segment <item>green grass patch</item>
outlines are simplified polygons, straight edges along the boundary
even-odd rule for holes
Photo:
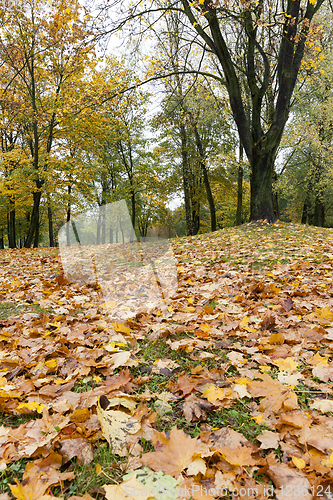
[[[105,498],[102,488],[103,484],[116,484],[122,482],[122,477],[126,472],[126,465],[129,457],[121,457],[114,454],[107,443],[97,443],[94,452],[94,460],[89,464],[78,464],[75,458],[60,469],[63,472],[73,471],[76,477],[68,483],[66,481],[63,487],[56,486],[50,488],[53,496],[63,496],[65,500],[71,496],[76,495],[80,496],[87,492],[97,500],[101,500]],[[101,473],[98,469],[97,466],[101,466]]]
[[[9,484],[16,484],[15,478],[16,480],[21,481],[25,470],[26,464],[30,461],[26,459],[21,459],[13,463],[9,464],[5,470],[0,472],[0,494],[10,493]]]
[[[242,433],[249,441],[253,441],[259,434],[268,429],[265,424],[257,424],[251,417],[250,413],[245,404],[240,401],[235,401],[231,407],[232,408],[223,408],[211,412],[207,412],[207,421],[213,428],[230,427],[236,431]]]
[[[37,314],[41,316],[44,314],[53,314],[54,312],[52,308],[46,309],[42,308],[39,304],[18,304],[15,302],[0,302],[0,320],[4,320],[11,316],[17,316],[21,314],[28,313],[32,313]]]

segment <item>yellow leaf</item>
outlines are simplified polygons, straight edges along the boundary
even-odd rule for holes
[[[57,361],[54,359],[50,359],[45,362],[45,365],[49,368],[56,368],[57,366]]]
[[[203,397],[207,398],[209,402],[213,403],[217,401],[217,400],[221,400],[225,399],[226,395],[227,395],[225,390],[223,388],[219,388],[213,385],[212,385],[203,393]],[[228,391],[229,394],[231,394],[231,391]]]
[[[17,410],[25,409],[29,410],[33,412],[35,411],[39,413],[42,413],[44,409],[46,409],[48,408],[44,405],[37,402],[30,402],[28,403],[20,403],[16,409]]]
[[[205,323],[206,324],[201,324],[200,326],[200,330],[202,330],[204,332],[208,332],[210,329],[210,325],[209,325]]]
[[[317,352],[313,358],[309,360],[310,363],[315,366],[320,366],[322,367],[329,366],[328,357],[324,356],[322,356]]]
[[[99,475],[102,473],[102,468],[100,464],[96,464],[96,474]]]
[[[333,321],[333,310],[328,306],[325,307],[321,309],[317,308],[315,312],[316,316],[321,319],[332,321]]]
[[[116,332],[118,332],[126,334],[129,334],[133,331],[130,328],[125,326],[124,324],[120,323],[112,323],[112,326]]]
[[[272,345],[283,345],[285,339],[282,333],[280,332],[276,333],[271,333],[269,340],[269,343]]]
[[[285,358],[280,358],[272,362],[278,366],[281,371],[286,371],[291,372],[296,371],[298,367],[298,363],[295,361],[293,357],[289,357]]]
[[[292,461],[295,466],[299,469],[303,469],[304,468],[306,464],[304,460],[303,459],[292,456]]]
[[[110,343],[103,346],[102,347],[109,352],[114,353],[119,352],[123,350],[122,348],[127,346],[127,344],[123,342],[121,342],[111,341]]]
[[[263,415],[261,414],[254,417],[251,417],[256,423],[260,425],[260,424],[264,424],[265,423],[265,419]]]

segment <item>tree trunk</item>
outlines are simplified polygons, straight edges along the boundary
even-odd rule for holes
[[[274,182],[273,191],[273,208],[276,219],[279,219],[280,216],[279,211],[278,196],[276,188],[277,179],[278,181],[276,170],[275,172],[275,168],[273,171],[273,184]]]
[[[305,199],[303,207],[301,222],[301,224],[306,224],[308,215],[308,201],[309,200]]]
[[[40,225],[39,222],[39,209],[38,207],[37,222],[34,235],[34,248],[38,248],[39,244]]]
[[[316,195],[314,213],[314,221],[313,223],[315,226],[324,227],[325,223],[325,208],[324,204],[320,198],[320,196]]]
[[[39,219],[39,207],[41,198],[41,194],[39,182],[37,182],[38,191],[34,192],[33,195],[33,207],[31,216],[30,220],[30,224],[28,234],[25,242],[25,246],[26,248],[30,248],[32,243],[33,242],[36,231],[38,231]],[[36,236],[35,239],[36,241]]]
[[[0,249],[4,249],[4,240],[3,233],[3,229],[1,229],[0,244]]]
[[[187,136],[185,126],[183,123],[180,123],[181,152],[182,158],[182,171],[183,183],[185,206],[185,216],[187,227],[187,234],[191,236],[197,234],[200,225],[199,214],[198,210],[199,204],[197,203],[194,204],[192,198],[191,194],[190,177],[188,157],[187,144]]]
[[[211,232],[216,231],[216,212],[214,200],[211,189],[209,180],[208,173],[205,161],[204,149],[202,143],[196,124],[194,126],[194,131],[197,148],[200,156],[200,166],[203,174],[203,178],[206,192],[207,198],[209,204],[211,223]]]
[[[54,243],[53,224],[53,217],[50,200],[48,199],[47,205],[48,217],[49,238],[49,243],[50,247],[55,247]]]
[[[134,188],[132,186],[131,197],[131,202],[132,220],[132,227],[130,241],[135,241],[135,230],[136,212],[136,204]]]
[[[242,224],[243,220],[242,208],[243,198],[243,165],[242,167],[243,159],[243,147],[241,143],[240,142],[239,149],[239,165],[237,173],[237,201],[236,220],[236,224],[237,226]]]
[[[9,248],[16,248],[16,243],[15,224],[15,211],[14,207],[11,211],[10,209],[9,215],[7,220],[8,224],[8,244]]]
[[[71,189],[71,185],[68,185],[68,202],[67,206],[66,223],[67,223],[66,228],[66,246],[70,246],[70,225],[69,223],[71,219],[71,206],[70,199]]]
[[[273,204],[272,177],[274,166],[275,154],[272,152],[267,152],[263,151],[258,153],[257,148],[254,148],[253,158],[251,162],[251,191],[250,214],[250,221],[261,220],[265,220],[269,223],[275,222],[275,218]]]

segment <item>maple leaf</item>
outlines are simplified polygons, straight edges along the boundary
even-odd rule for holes
[[[297,396],[293,391],[272,378],[267,374],[261,374],[262,381],[251,381],[248,387],[248,391],[255,397],[264,396],[260,403],[259,408],[262,412],[268,408],[275,412],[279,411],[282,407],[286,410],[291,410],[298,407]]]
[[[142,462],[150,466],[153,470],[158,471],[162,470],[165,474],[169,474],[174,477],[178,477],[181,472],[191,464],[193,456],[196,452],[200,443],[197,439],[193,439],[185,434],[183,430],[178,430],[175,426],[170,432],[169,438],[165,435],[161,435],[162,442],[157,441],[158,447],[158,451],[146,453],[142,457]]]
[[[243,446],[233,449],[228,446],[218,448],[219,452],[223,457],[226,461],[232,465],[241,467],[246,466],[255,465],[256,461],[252,458],[253,449]]]
[[[16,480],[16,485],[9,485],[13,496],[19,500],[39,500],[45,492],[51,485],[58,484],[63,481],[73,479],[74,477],[74,472],[61,473],[52,467],[42,466],[40,470],[40,465],[35,465],[27,464],[25,472],[23,475],[23,479],[21,483]]]
[[[278,500],[284,500],[286,497],[286,490],[291,494],[287,496],[292,500],[298,500],[300,497],[300,491],[302,500],[310,500],[314,497],[311,492],[311,485],[306,477],[305,473],[298,469],[293,469],[283,463],[277,462],[273,453],[272,453],[266,457],[266,459],[268,466],[266,473],[271,479],[276,488],[275,493]]]

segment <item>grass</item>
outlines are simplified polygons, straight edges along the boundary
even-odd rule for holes
[[[0,494],[3,494],[9,491],[9,484],[16,484],[15,479],[21,481],[25,470],[26,464],[32,460],[21,459],[16,462],[9,464],[5,470],[0,472]]]
[[[79,464],[75,458],[60,468],[60,472],[66,472],[73,471],[76,477],[69,482],[67,480],[62,487],[58,486],[54,486],[49,489],[52,496],[63,496],[67,498],[74,495],[80,495],[85,493],[89,493],[97,500],[101,500],[105,498],[102,488],[103,484],[114,484],[121,482],[121,478],[126,472],[127,457],[120,457],[112,452],[109,447],[105,442],[97,442],[94,446],[94,460],[89,464]],[[21,482],[26,466],[31,460],[21,459],[20,460],[7,466],[5,470],[0,473],[0,494],[8,492],[10,484],[16,484],[15,478]]]
[[[97,442],[94,448],[94,460],[89,464],[79,464],[76,459],[69,462],[66,467],[63,466],[60,470],[65,472],[73,471],[76,477],[62,487],[56,486],[51,488],[52,495],[57,496],[63,496],[67,498],[74,495],[81,495],[87,492],[97,500],[106,499],[102,487],[104,484],[116,484],[122,482],[122,477],[126,472],[126,468],[128,457],[120,457],[114,454],[106,442]]]
[[[45,313],[50,314],[54,312],[51,308],[47,309],[42,308],[39,304],[26,304],[22,305],[15,302],[7,302],[3,301],[5,302],[0,302],[0,320],[4,320],[11,316],[16,316],[25,313],[32,313],[37,314],[41,316]]]
[[[265,424],[257,424],[251,417],[250,412],[244,403],[239,400],[234,402],[230,408],[222,408],[213,412],[207,412],[207,421],[213,428],[230,427],[236,431],[242,433],[249,441],[253,441],[259,434],[268,429]]]

